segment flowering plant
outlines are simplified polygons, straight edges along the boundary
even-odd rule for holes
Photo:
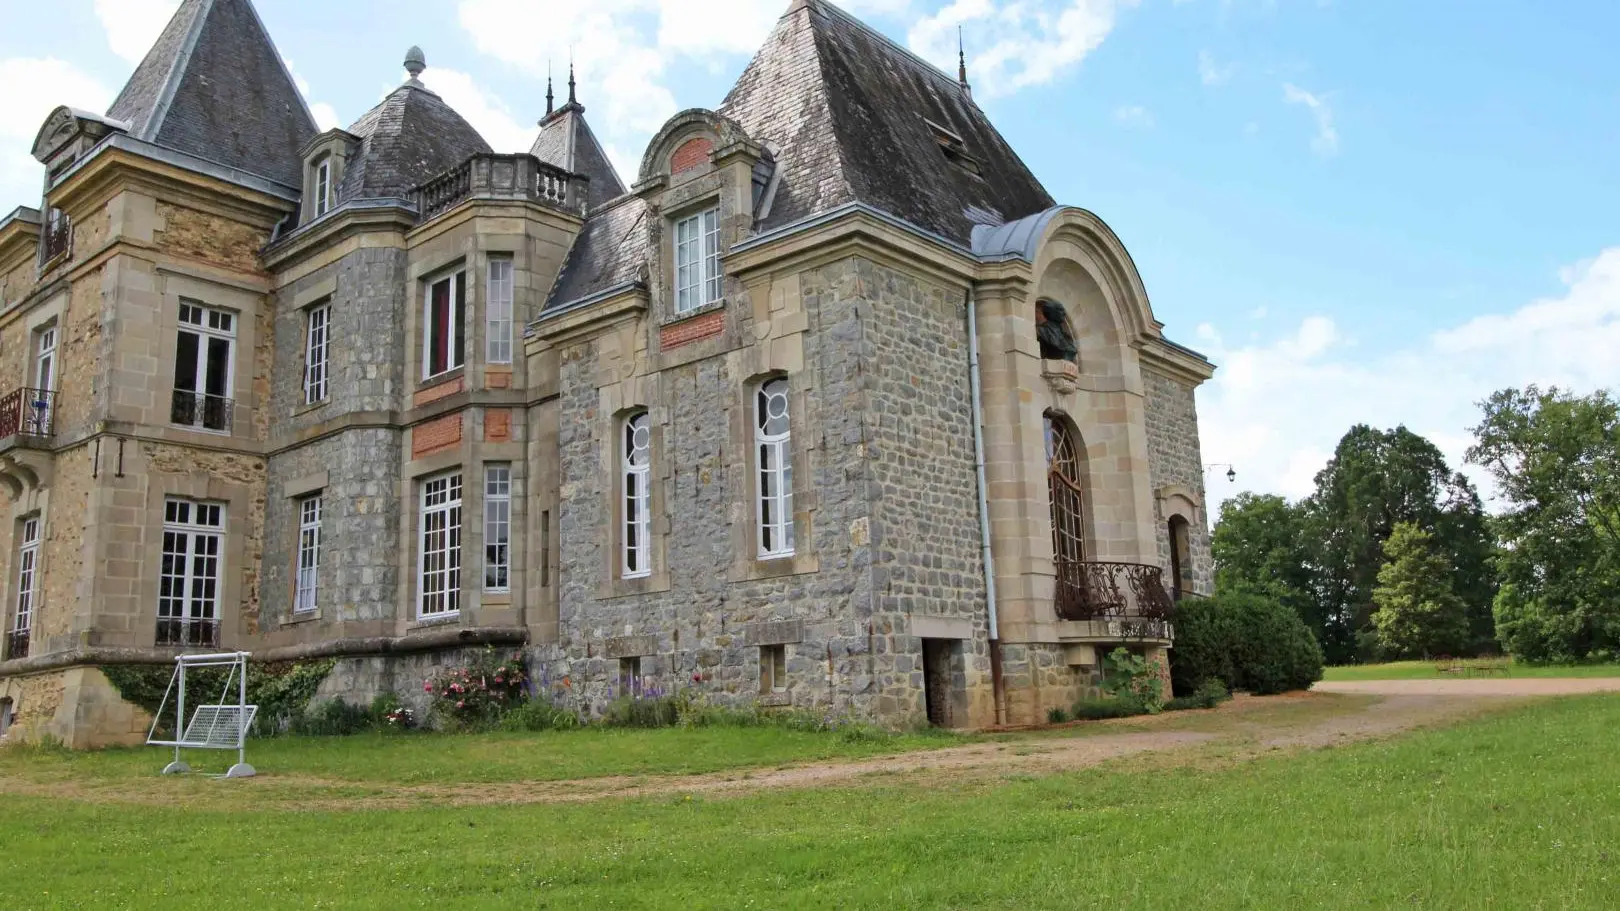
[[[459,728],[477,727],[494,723],[506,709],[521,702],[528,680],[521,653],[496,653],[491,647],[467,666],[449,669],[424,683],[424,691],[431,697],[433,714],[450,727]]]
[[[384,719],[387,725],[391,728],[406,730],[416,727],[416,719],[411,709],[404,707],[397,707],[385,714]]]

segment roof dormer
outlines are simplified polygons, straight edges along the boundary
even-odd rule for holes
[[[339,189],[348,161],[358,147],[360,139],[345,130],[334,128],[315,137],[302,148],[303,165],[303,192],[299,223],[307,224],[323,216],[339,203]]]
[[[63,106],[53,111],[44,122],[33,145],[32,154],[47,170],[51,186],[55,185],[61,174],[110,134],[128,132],[128,124],[92,113]]]

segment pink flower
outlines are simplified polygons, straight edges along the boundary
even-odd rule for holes
[[[455,706],[460,709],[465,707],[465,701],[458,701]]]
[[[424,682],[424,691],[428,693],[433,693],[433,684],[430,682]]]

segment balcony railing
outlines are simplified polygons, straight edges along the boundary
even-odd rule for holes
[[[173,391],[170,422],[183,426],[196,427],[214,431],[228,432],[232,429],[234,414],[234,401],[230,398],[177,389]]]
[[[155,644],[161,646],[219,647],[219,621],[215,619],[193,619],[159,618],[157,622]]]
[[[72,234],[71,221],[65,213],[53,212],[42,232],[40,241],[41,249],[41,263],[48,263],[69,252],[71,248]]]
[[[548,164],[529,154],[479,154],[417,187],[412,194],[420,219],[425,223],[470,198],[516,199],[543,203],[573,212],[583,212],[588,179]]]
[[[0,439],[18,435],[40,438],[47,438],[53,435],[56,392],[25,387],[14,391],[0,399]]]
[[[1082,621],[1138,618],[1161,621],[1172,620],[1176,606],[1162,583],[1162,569],[1156,565],[1118,562],[1058,561],[1057,567],[1055,608],[1060,620]]]
[[[5,658],[9,660],[28,657],[30,642],[30,630],[25,629],[11,631],[7,636],[5,643]]]

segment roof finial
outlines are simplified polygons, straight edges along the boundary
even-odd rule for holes
[[[959,35],[959,83],[961,88],[965,94],[971,97],[971,87],[968,81],[965,57],[965,46],[963,40],[963,32],[962,27],[959,23],[958,29]]]
[[[569,87],[569,92],[568,105],[577,105],[576,91],[576,87],[574,71],[573,52],[571,47],[570,52],[569,77],[568,85]]]
[[[404,67],[409,75],[409,83],[419,85],[418,77],[426,68],[426,61],[424,53],[420,47],[414,46],[407,51],[404,63]]]
[[[551,69],[551,63],[548,58],[548,71],[546,101],[546,115],[548,116],[552,114],[554,110],[554,100]]]

